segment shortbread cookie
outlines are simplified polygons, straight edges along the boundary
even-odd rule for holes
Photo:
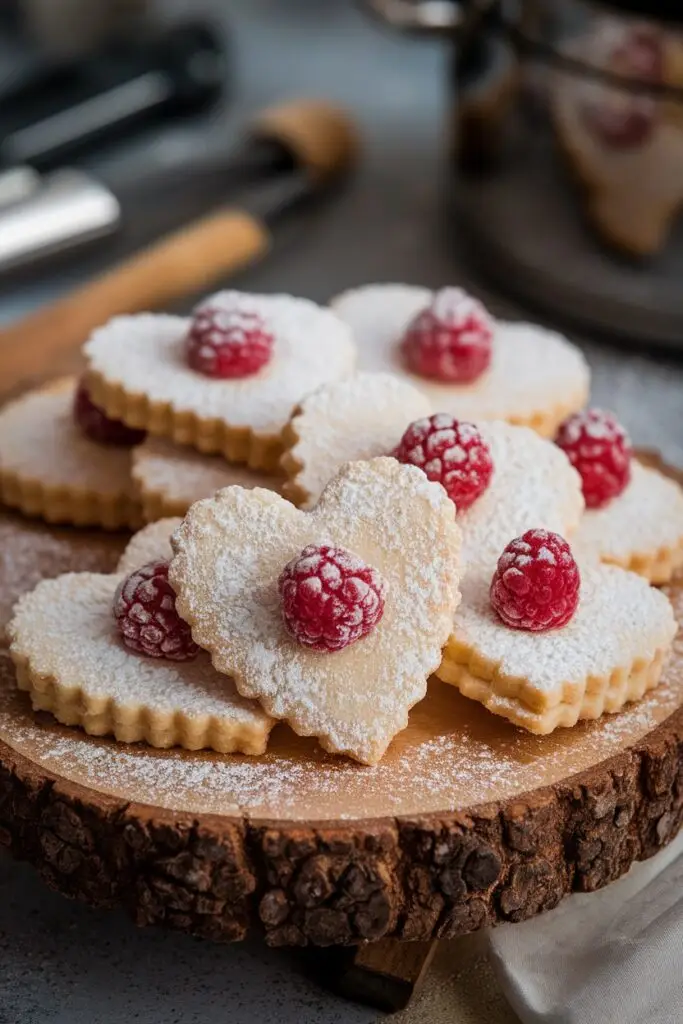
[[[360,373],[344,381],[325,385],[304,399],[294,413],[283,435],[285,450],[281,463],[289,478],[281,491],[298,506],[308,508],[315,504],[327,483],[346,462],[367,459],[392,453],[408,423],[430,414],[429,399],[409,384],[390,374]]]
[[[80,526],[96,525],[109,529],[138,526],[142,522],[141,509],[131,475],[131,449],[126,447],[100,444],[88,438],[73,417],[75,382],[65,378],[39,390],[32,391],[5,406],[0,412],[0,495],[4,504],[18,509],[27,515],[40,517],[51,523],[68,523]]]
[[[603,508],[586,510],[576,536],[576,547],[584,552],[594,554],[605,562],[616,564],[639,574],[656,584],[667,583],[683,564],[683,491],[679,484],[655,470],[632,461],[630,481],[622,493]]]
[[[568,418],[561,426],[555,439],[580,475],[587,510],[575,542],[585,556],[592,556],[637,572],[654,583],[666,583],[683,561],[683,491],[678,482],[634,461],[629,435],[613,414],[596,408],[589,408]]]
[[[87,385],[94,401],[109,414],[128,424],[194,447],[203,453],[221,453],[231,462],[246,463],[256,469],[276,470],[281,453],[281,432],[300,398],[324,383],[345,377],[354,370],[355,349],[348,326],[332,313],[307,300],[284,295],[254,295],[228,291],[211,296],[188,318],[148,314],[116,318],[93,334],[84,349],[87,362]]]
[[[454,507],[441,487],[428,481],[420,471],[387,457],[347,464],[325,490],[314,510],[303,513],[275,493],[231,487],[192,506],[172,542],[176,553],[169,575],[182,619],[190,623],[195,641],[211,654],[215,668],[233,677],[242,695],[257,698],[272,717],[285,718],[298,734],[317,736],[324,748],[372,765],[381,758],[394,735],[406,726],[410,707],[425,696],[428,676],[438,665],[458,601],[460,532],[455,522]]]
[[[580,478],[562,451],[530,429],[499,422],[479,423],[479,430],[490,451],[493,468],[490,484],[482,494],[458,519],[463,534],[462,551],[462,567],[468,572],[479,566],[485,572],[492,572],[502,550],[511,539],[532,528],[540,528],[571,537],[579,527],[584,510]]]
[[[171,516],[182,516],[195,501],[210,496],[223,487],[234,484],[249,488],[258,486],[279,491],[282,484],[281,479],[228,463],[222,456],[205,455],[190,447],[161,438],[149,438],[133,451],[132,476],[137,486],[145,520],[149,522]]]
[[[526,596],[517,607],[542,617],[538,621],[500,617],[498,590],[492,588],[492,576],[481,569],[468,573],[462,585],[463,596],[438,674],[443,681],[457,686],[461,693],[533,733],[546,734],[561,726],[572,726],[580,719],[596,718],[605,712],[615,712],[656,686],[677,628],[671,605],[665,595],[634,574],[617,567],[584,562],[580,566],[580,589],[576,595],[577,573],[573,578],[572,605],[567,609],[564,595],[550,617],[540,594],[538,605],[529,604]],[[512,571],[516,578],[508,580],[512,595],[525,593],[519,582],[537,557],[552,576],[560,569],[556,554],[542,539],[536,552],[529,543],[523,547],[530,553],[499,565],[498,573]],[[548,579],[543,584],[553,594],[557,583]],[[530,538],[532,530],[506,550]]]
[[[168,561],[174,556],[171,545],[171,536],[182,523],[181,517],[168,517],[151,523],[140,530],[130,539],[118,562],[115,572],[119,575],[127,575],[149,562]]]
[[[491,320],[490,361],[470,383],[445,382],[411,372],[406,363],[404,344],[409,327],[432,303],[435,310],[441,302],[446,308],[441,319],[458,325],[458,303],[468,310],[469,297],[452,300],[447,295],[460,290],[447,288],[436,294],[427,288],[398,284],[377,284],[350,290],[333,300],[332,309],[352,327],[358,347],[359,368],[376,371],[388,371],[406,378],[427,396],[434,411],[449,413],[462,419],[475,421],[497,419],[531,427],[544,436],[551,436],[568,413],[582,407],[587,399],[589,387],[589,369],[580,351],[559,334],[536,325]],[[473,345],[463,359],[468,373],[483,367],[486,360],[480,344],[477,351]],[[445,331],[437,317],[433,341],[437,350]],[[470,322],[481,318],[481,311],[464,319],[464,338],[469,342]]]
[[[239,696],[231,680],[213,670],[208,655],[202,652],[193,660],[182,662],[143,657],[126,648],[117,631],[112,609],[118,586],[125,577],[125,571],[136,557],[164,554],[175,522],[155,524],[132,542],[121,563],[124,574],[72,573],[43,582],[19,600],[8,630],[19,686],[29,693],[35,710],[47,711],[65,725],[79,726],[92,735],[112,735],[122,742],[144,741],[155,747],[181,746],[190,750],[209,748],[220,752],[263,753],[273,722],[257,704]]]
[[[464,569],[472,560],[492,568],[504,546],[515,535],[535,526],[570,535],[577,529],[584,507],[579,476],[561,450],[528,428],[493,421],[480,423],[476,429],[488,450],[492,471],[483,491],[465,510],[455,497],[463,538],[461,563]],[[411,385],[390,375],[365,373],[324,388],[305,399],[285,434],[285,442],[292,444],[283,457],[283,466],[292,476],[282,490],[287,497],[307,508],[315,504],[325,486],[345,462],[393,452],[398,457],[397,445],[416,411],[420,417],[427,402]],[[451,418],[438,414],[432,418],[451,453],[462,448],[446,429]],[[430,478],[445,485],[445,460],[435,459],[433,453],[426,455]],[[409,448],[403,461],[419,464]],[[417,419],[414,428],[429,421]]]

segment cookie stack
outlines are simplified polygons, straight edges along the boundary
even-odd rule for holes
[[[499,322],[463,290],[373,284],[338,297],[326,310],[304,299],[223,291],[205,300],[190,319],[151,314],[119,318],[95,332],[84,347],[86,368],[81,381],[61,381],[14,401],[0,413],[0,488],[5,504],[48,521],[115,528],[151,523],[132,539],[114,574],[75,573],[44,581],[19,601],[8,629],[18,679],[37,709],[49,711],[62,722],[125,742],[259,754],[278,719],[331,751],[370,765],[379,761],[434,675],[516,725],[541,734],[619,709],[657,684],[678,627],[668,598],[651,584],[667,583],[683,563],[683,492],[673,481],[635,461],[625,431],[610,414],[586,409],[589,371],[579,351],[561,336],[533,325]]]

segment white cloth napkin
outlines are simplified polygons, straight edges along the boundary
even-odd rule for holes
[[[505,995],[523,1024],[683,1024],[683,834],[654,858],[634,867],[623,879],[594,894],[576,894],[545,915],[518,925],[505,925],[489,933],[488,954]]]

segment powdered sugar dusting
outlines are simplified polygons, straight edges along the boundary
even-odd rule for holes
[[[235,677],[241,693],[258,698],[273,717],[288,719],[301,734],[319,736],[323,745],[371,763],[381,757],[392,737],[406,725],[408,709],[425,695],[427,676],[437,667],[458,599],[458,568],[460,537],[453,506],[440,486],[430,483],[421,471],[386,458],[348,464],[327,487],[318,505],[309,513],[299,512],[278,496],[265,491],[228,488],[192,507],[173,541],[177,553],[169,576],[178,596],[178,611],[191,624],[196,642],[211,652],[217,668]],[[357,644],[330,655],[304,649],[287,636],[282,621],[277,582],[284,566],[310,544],[345,547],[378,571],[387,583],[383,621]]]
[[[75,422],[72,411],[75,383],[69,379],[47,388],[30,392],[5,406],[0,413],[0,471],[11,471],[26,480],[36,479],[45,486],[91,491],[103,496],[136,495],[131,476],[131,453],[128,449],[97,444],[86,437]]]
[[[191,321],[187,318],[151,314],[117,317],[94,333],[83,349],[90,368],[112,385],[121,385],[128,395],[144,394],[150,401],[170,404],[176,413],[190,412],[202,418],[218,420],[234,426],[245,426],[261,432],[279,433],[300,398],[325,382],[345,377],[354,370],[355,350],[349,328],[335,315],[310,301],[286,295],[247,295],[250,304],[269,325],[275,337],[272,359],[260,371],[250,377],[228,380],[213,379],[190,369],[186,361],[185,340]],[[232,293],[218,293],[205,300],[213,306],[232,301]]]
[[[607,560],[627,563],[634,554],[654,554],[662,548],[683,549],[683,491],[679,484],[655,470],[644,466],[633,459],[631,467],[631,480],[623,492],[602,508],[585,510],[575,541],[581,550]]]
[[[578,609],[563,628],[539,634],[505,627],[492,609],[489,596],[490,576],[482,571],[471,572],[462,584],[463,601],[455,615],[453,637],[475,655],[495,665],[499,674],[513,680],[525,680],[525,692],[556,696],[548,703],[558,703],[567,684],[584,685],[589,678],[609,677],[616,668],[630,669],[636,660],[653,661],[658,650],[668,649],[675,635],[677,626],[669,600],[639,576],[616,567],[584,563],[580,565],[581,585]]]
[[[245,723],[261,729],[268,726],[268,719],[259,706],[240,697],[230,679],[215,672],[207,655],[200,654],[194,661],[175,662],[138,656],[126,648],[118,635],[112,611],[114,596],[121,576],[71,572],[53,580],[44,581],[18,601],[13,619],[8,627],[12,657],[20,663],[27,661],[32,675],[53,680],[67,691],[81,691],[89,701],[102,701],[113,707],[114,716],[125,719],[135,711],[150,710],[155,713],[182,714],[190,720],[210,716],[220,721]]]
[[[480,433],[490,449],[494,470],[489,486],[470,508],[457,517],[463,532],[462,562],[464,568],[478,566],[489,579],[504,548],[513,539],[530,529],[539,528],[558,533],[568,539],[578,527],[584,507],[580,477],[561,450],[526,427],[517,427],[500,422],[484,422],[479,425]]]
[[[150,437],[134,450],[132,474],[143,498],[153,496],[162,498],[166,503],[187,508],[196,501],[210,496],[223,487],[234,484],[249,488],[255,486],[277,489],[281,481],[265,474],[229,464],[220,456],[203,455],[191,448],[178,445],[163,438]]]
[[[411,385],[390,374],[360,373],[344,381],[325,385],[304,399],[292,421],[292,428],[298,439],[288,453],[301,467],[294,476],[295,483],[310,496],[303,507],[309,508],[315,504],[327,483],[346,462],[371,458],[388,454],[396,445],[410,422],[428,415],[430,411],[428,399]]]
[[[139,531],[131,538],[120,559],[117,568],[118,573],[126,575],[146,564],[153,561],[167,561],[171,559],[173,554],[170,541],[173,533],[180,525],[182,521],[178,516],[159,520],[145,527]]]
[[[431,302],[434,293],[424,288],[398,284],[369,285],[345,292],[332,301],[331,307],[351,328],[358,344],[360,370],[391,371],[409,380],[428,397],[433,409],[471,420],[497,419],[530,420],[534,414],[551,413],[556,409],[579,409],[586,403],[589,387],[589,370],[581,352],[560,334],[533,324],[496,321],[494,325],[493,355],[490,367],[479,379],[467,385],[442,384],[407,373],[403,365],[399,345],[406,328],[416,314]]]

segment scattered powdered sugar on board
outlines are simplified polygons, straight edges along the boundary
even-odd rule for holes
[[[255,757],[175,750],[163,751],[96,738],[56,724],[48,715],[32,716],[26,695],[14,692],[9,666],[0,664],[0,738],[14,749],[61,776],[126,801],[150,804],[183,813],[208,813],[292,820],[345,820],[457,810],[467,806],[510,798],[593,766],[641,738],[677,708],[683,700],[682,654],[668,668],[662,684],[648,698],[616,715],[537,738],[490,714],[481,706],[460,696],[454,688],[432,681],[428,697],[412,710],[409,729],[397,737],[382,761],[373,768],[323,753],[314,741],[294,736],[284,724],[272,732],[267,755]]]
[[[308,300],[285,295],[258,295],[240,294],[240,299],[251,303],[275,335],[273,355],[269,363],[253,376],[230,380],[214,379],[192,370],[187,363],[185,348],[190,319],[159,314],[143,314],[117,317],[94,332],[84,349],[89,369],[102,376],[109,385],[120,385],[128,395],[143,395],[153,402],[170,404],[177,413],[190,412],[208,420],[212,419],[261,431],[279,432],[301,397],[328,381],[342,378],[354,371],[356,352],[348,326],[331,312]],[[218,293],[205,301],[213,304],[230,303],[232,293]]]
[[[663,548],[683,548],[683,490],[679,484],[655,470],[642,465],[633,459],[631,469],[631,480],[623,492],[601,509],[587,509],[576,536],[577,543],[583,551],[593,552],[600,557],[620,561],[627,561],[635,554],[653,554]]]
[[[55,527],[31,521],[10,513],[0,512],[0,639],[1,641],[15,601],[24,593],[32,589],[41,579],[55,577],[70,571],[108,572],[114,569],[126,542],[126,536],[68,527]]]
[[[431,302],[434,293],[421,287],[397,284],[377,284],[347,291],[332,300],[331,307],[351,328],[358,346],[358,364],[360,370],[391,371],[407,379],[427,395],[435,412],[447,412],[466,419],[511,419],[530,420],[534,413],[552,413],[557,407],[565,412],[582,407],[587,399],[589,388],[589,368],[581,352],[559,333],[531,323],[495,322],[491,366],[478,380],[466,385],[442,384],[408,373],[403,366],[400,345],[405,328],[415,315]]]

